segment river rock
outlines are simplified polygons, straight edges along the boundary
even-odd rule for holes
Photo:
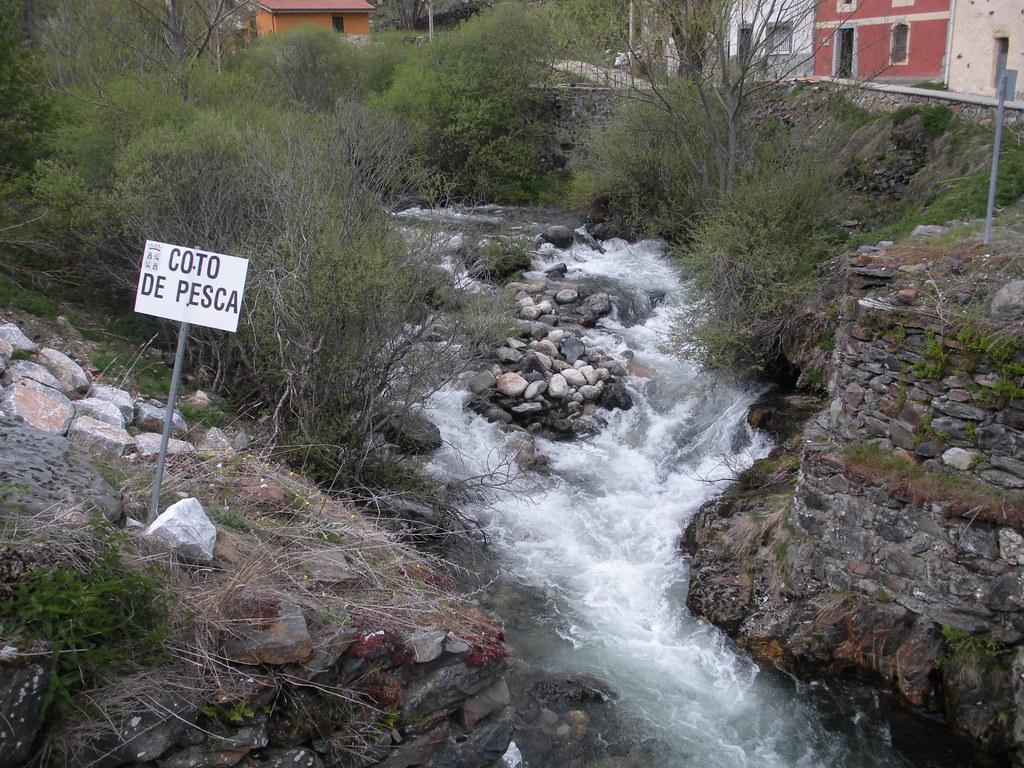
[[[22,351],[34,353],[38,350],[38,346],[29,338],[24,334],[18,326],[13,323],[0,324],[0,340],[7,342],[11,346],[14,351]]]
[[[55,377],[43,366],[37,363],[22,360],[11,364],[0,379],[7,386],[20,382],[31,382],[53,390],[62,394],[63,389],[59,380]]]
[[[111,402],[121,411],[125,424],[134,418],[134,398],[126,391],[122,389],[107,385],[94,382],[89,392],[88,397]]]
[[[497,406],[491,406],[484,411],[484,416],[488,421],[509,424],[513,423],[513,419],[512,415],[503,409]]]
[[[7,646],[0,653],[0,768],[17,768],[30,754],[38,731],[42,724],[43,703],[47,693],[53,667],[52,657],[44,654],[20,655],[15,647]]]
[[[545,269],[545,275],[550,279],[556,280],[565,277],[568,269],[567,265],[563,262],[559,262]]]
[[[569,386],[563,374],[555,373],[548,384],[548,389],[547,394],[552,398],[561,400],[569,394]]]
[[[497,388],[500,393],[508,397],[517,397],[523,394],[527,388],[529,383],[523,377],[518,374],[513,372],[509,372],[498,377],[497,382]]]
[[[277,605],[276,616],[269,620],[263,617],[254,617],[253,628],[240,630],[239,636],[226,642],[224,646],[224,655],[237,663],[254,665],[259,664],[281,665],[289,663],[303,663],[313,655],[313,643],[300,606],[284,600]]]
[[[109,458],[119,458],[129,452],[135,445],[134,438],[126,432],[123,427],[104,422],[88,416],[77,416],[72,422],[67,433],[68,438],[82,446],[91,453]]]
[[[566,368],[561,374],[568,385],[575,388],[581,387],[587,384],[587,381],[585,377],[578,369],[572,368]]]
[[[541,239],[545,242],[549,243],[560,249],[565,249],[570,247],[574,241],[573,232],[568,227],[560,225],[554,225],[547,228],[541,235]]]
[[[579,371],[584,377],[588,385],[595,385],[599,379],[596,370],[590,365],[584,365],[578,369]]]
[[[60,383],[62,391],[66,394],[86,394],[90,388],[90,380],[82,367],[66,355],[52,348],[44,348],[38,355],[37,359]]]
[[[140,400],[134,406],[134,423],[137,428],[144,431],[156,433],[162,433],[164,427],[167,407],[155,401]],[[188,425],[179,411],[175,410],[172,416],[172,425],[171,434],[181,436],[188,432]]]
[[[581,358],[586,352],[586,347],[582,340],[575,337],[568,337],[562,343],[562,353],[565,361],[571,365]]]
[[[545,407],[543,403],[534,401],[521,403],[510,408],[513,413],[519,415],[524,415],[542,412]]]
[[[562,342],[566,338],[567,334],[563,329],[554,329],[546,336],[546,341],[556,345]]]
[[[558,357],[559,353],[556,344],[549,340],[544,340],[534,342],[533,350],[547,356],[550,359]]]
[[[578,297],[577,291],[573,289],[564,289],[557,292],[554,298],[557,304],[569,304],[577,301]]]
[[[532,350],[523,357],[519,367],[520,374],[537,373],[543,374],[551,369],[552,361],[550,357],[543,353],[535,350]]]
[[[995,293],[990,304],[989,314],[994,319],[1006,321],[1012,321],[1024,318],[1024,280],[1016,280],[1006,284]]]
[[[207,516],[201,504],[197,499],[189,497],[172,504],[146,528],[145,537],[160,544],[186,561],[205,564],[211,562],[216,541],[216,529]]]
[[[597,400],[600,395],[601,395],[602,389],[596,386],[587,384],[580,387],[579,391],[585,400],[592,401]]]
[[[532,305],[520,306],[518,313],[519,318],[530,321],[536,321],[541,314],[537,306],[530,304]]]
[[[548,388],[548,384],[544,381],[531,382],[524,393],[524,399],[531,400],[538,398],[546,392]]]
[[[550,315],[554,310],[554,308],[550,301],[545,301],[540,302],[536,305],[539,315]]]
[[[385,435],[405,453],[416,455],[429,453],[442,447],[443,441],[439,428],[424,415],[413,410],[389,415],[382,429]]]
[[[0,410],[10,416],[22,418],[29,425],[46,432],[62,435],[66,433],[74,415],[69,399],[58,390],[36,384],[31,380],[23,380],[6,388],[0,401]]]
[[[144,458],[149,458],[158,456],[162,435],[154,433],[147,432],[136,435],[134,439],[138,455]],[[195,448],[192,444],[182,440],[170,438],[168,442],[167,455],[175,455],[194,452]]]
[[[122,412],[113,402],[91,397],[71,402],[76,417],[88,417],[112,426],[123,428],[126,423]]]

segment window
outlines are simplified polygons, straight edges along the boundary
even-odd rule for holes
[[[908,60],[909,27],[905,24],[900,23],[893,26],[892,31],[890,64],[905,64]]]
[[[333,16],[332,19],[333,27],[335,31],[340,33],[344,33],[344,16]]]
[[[776,25],[768,31],[766,43],[766,49],[767,53],[772,55],[789,54],[792,52],[792,24],[785,23]]]

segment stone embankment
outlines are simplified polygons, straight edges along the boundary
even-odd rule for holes
[[[15,323],[0,324],[0,492],[6,520],[0,543],[0,598],[7,599],[61,569],[76,568],[88,579],[95,552],[97,514],[124,531],[117,538],[123,571],[159,563],[171,618],[153,632],[171,631],[165,650],[148,669],[113,669],[65,719],[43,718],[47,696],[61,670],[46,644],[44,626],[0,642],[0,768],[37,764],[80,768],[320,767],[345,766],[479,768],[516,765],[511,698],[505,681],[506,655],[501,630],[459,600],[427,561],[301,478],[242,448],[247,438],[211,429],[197,437],[177,413],[167,490],[178,498],[148,528],[134,520],[145,515],[148,469],[165,415],[159,404],[102,383],[86,363],[34,342]],[[119,490],[108,485],[102,467],[133,477]]]
[[[828,365],[830,402],[769,457],[744,474],[739,490],[703,508],[688,531],[686,547],[692,554],[689,607],[732,633],[744,647],[776,664],[815,673],[855,675],[888,688],[913,709],[944,716],[956,732],[997,755],[1024,758],[1024,414],[1024,281],[1017,280],[1013,260],[969,245],[957,248],[931,238],[951,236],[942,228],[921,228],[904,244],[862,248],[847,264],[834,333],[820,339],[832,352]]]

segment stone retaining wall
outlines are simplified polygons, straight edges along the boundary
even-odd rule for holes
[[[844,93],[851,101],[873,112],[892,112],[907,106],[939,106],[948,108],[961,120],[982,125],[993,125],[996,113],[995,100],[984,97],[976,97],[942,91],[932,91],[928,89],[882,85],[849,83],[844,81],[836,84],[845,86]],[[1005,112],[1005,125],[1024,127],[1024,102],[1008,102]]]
[[[580,158],[582,140],[591,128],[606,124],[612,117],[617,107],[629,94],[621,89],[595,86],[573,85],[544,87],[544,113],[548,120],[549,130],[547,141],[549,158],[553,167],[573,168]]]

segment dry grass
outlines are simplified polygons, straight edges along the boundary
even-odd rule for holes
[[[866,443],[854,443],[843,450],[845,465],[843,472],[847,479],[877,487],[885,487],[890,495],[916,506],[935,504],[940,506],[948,515],[1013,527],[1024,532],[1024,494],[995,488],[949,472],[928,470],[901,456]]]
[[[51,737],[39,765],[44,765],[50,752],[64,752],[131,714],[164,709],[169,698],[227,706],[250,694],[255,668],[235,665],[222,652],[224,641],[266,621],[269,610],[285,599],[301,606],[315,644],[340,634],[352,639],[382,630],[399,640],[425,628],[447,628],[474,645],[491,644],[498,631],[460,597],[449,591],[445,562],[412,549],[365,518],[349,503],[323,494],[311,483],[274,463],[268,452],[250,452],[217,457],[181,456],[171,459],[164,482],[165,502],[192,495],[200,500],[218,527],[218,545],[212,566],[185,566],[134,531],[122,555],[128,568],[159,564],[173,599],[165,659],[156,669],[129,669],[128,674],[78,696],[81,705]],[[47,562],[88,569],[93,528],[84,518],[55,523],[53,515],[43,515],[6,526],[0,544],[47,553]],[[382,711],[357,679],[346,685],[323,685],[295,678],[283,668],[270,669],[277,682],[312,687],[322,696],[350,708],[346,729],[334,736],[339,750],[357,752],[371,741]],[[151,467],[126,467],[122,493],[127,514],[143,519],[148,502]],[[329,578],[315,568],[317,562],[333,566]]]

